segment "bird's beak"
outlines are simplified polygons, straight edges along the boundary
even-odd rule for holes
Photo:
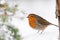
[[[29,18],[28,16],[27,18]]]

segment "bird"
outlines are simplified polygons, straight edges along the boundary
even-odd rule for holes
[[[60,27],[56,25],[49,22],[40,16],[37,15],[33,13],[31,13],[27,16],[29,24],[31,28],[38,30],[37,34],[38,33],[39,33],[40,30],[42,30],[41,35],[43,33],[46,28],[50,25],[53,25],[58,27]]]

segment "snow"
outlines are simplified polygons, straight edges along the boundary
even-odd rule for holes
[[[59,33],[58,27],[51,25],[48,26],[42,34],[36,32],[39,30],[32,29],[29,25],[28,20],[26,17],[29,15],[27,14],[34,13],[42,17],[52,23],[58,25],[58,20],[54,17],[56,17],[55,12],[55,5],[56,7],[55,3],[56,5],[55,0],[41,0],[39,1],[28,2],[26,1],[17,1],[17,3],[14,3],[19,5],[19,11],[15,13],[17,14],[15,16],[21,17],[25,17],[24,18],[23,20],[17,18],[13,18],[13,21],[10,23],[14,25],[19,29],[20,33],[21,36],[23,40],[58,40],[58,39],[59,35],[58,37]],[[28,13],[25,15],[23,15],[21,11],[21,10],[25,10],[25,13]],[[9,1],[9,3],[10,3],[10,2]],[[12,2],[11,3],[12,5]],[[20,15],[21,15],[22,16],[20,16]]]

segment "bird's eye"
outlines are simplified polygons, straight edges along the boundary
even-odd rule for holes
[[[33,17],[32,15],[31,17]]]

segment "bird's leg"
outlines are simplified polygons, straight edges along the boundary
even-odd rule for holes
[[[43,29],[40,34],[41,34],[45,31]]]
[[[38,34],[42,34],[45,31],[43,30],[40,32],[40,30],[38,30],[38,32],[37,32]],[[40,33],[39,32],[40,32]]]
[[[44,31],[44,30],[41,31],[41,33],[39,29],[37,33],[39,33],[39,31],[41,35]]]

